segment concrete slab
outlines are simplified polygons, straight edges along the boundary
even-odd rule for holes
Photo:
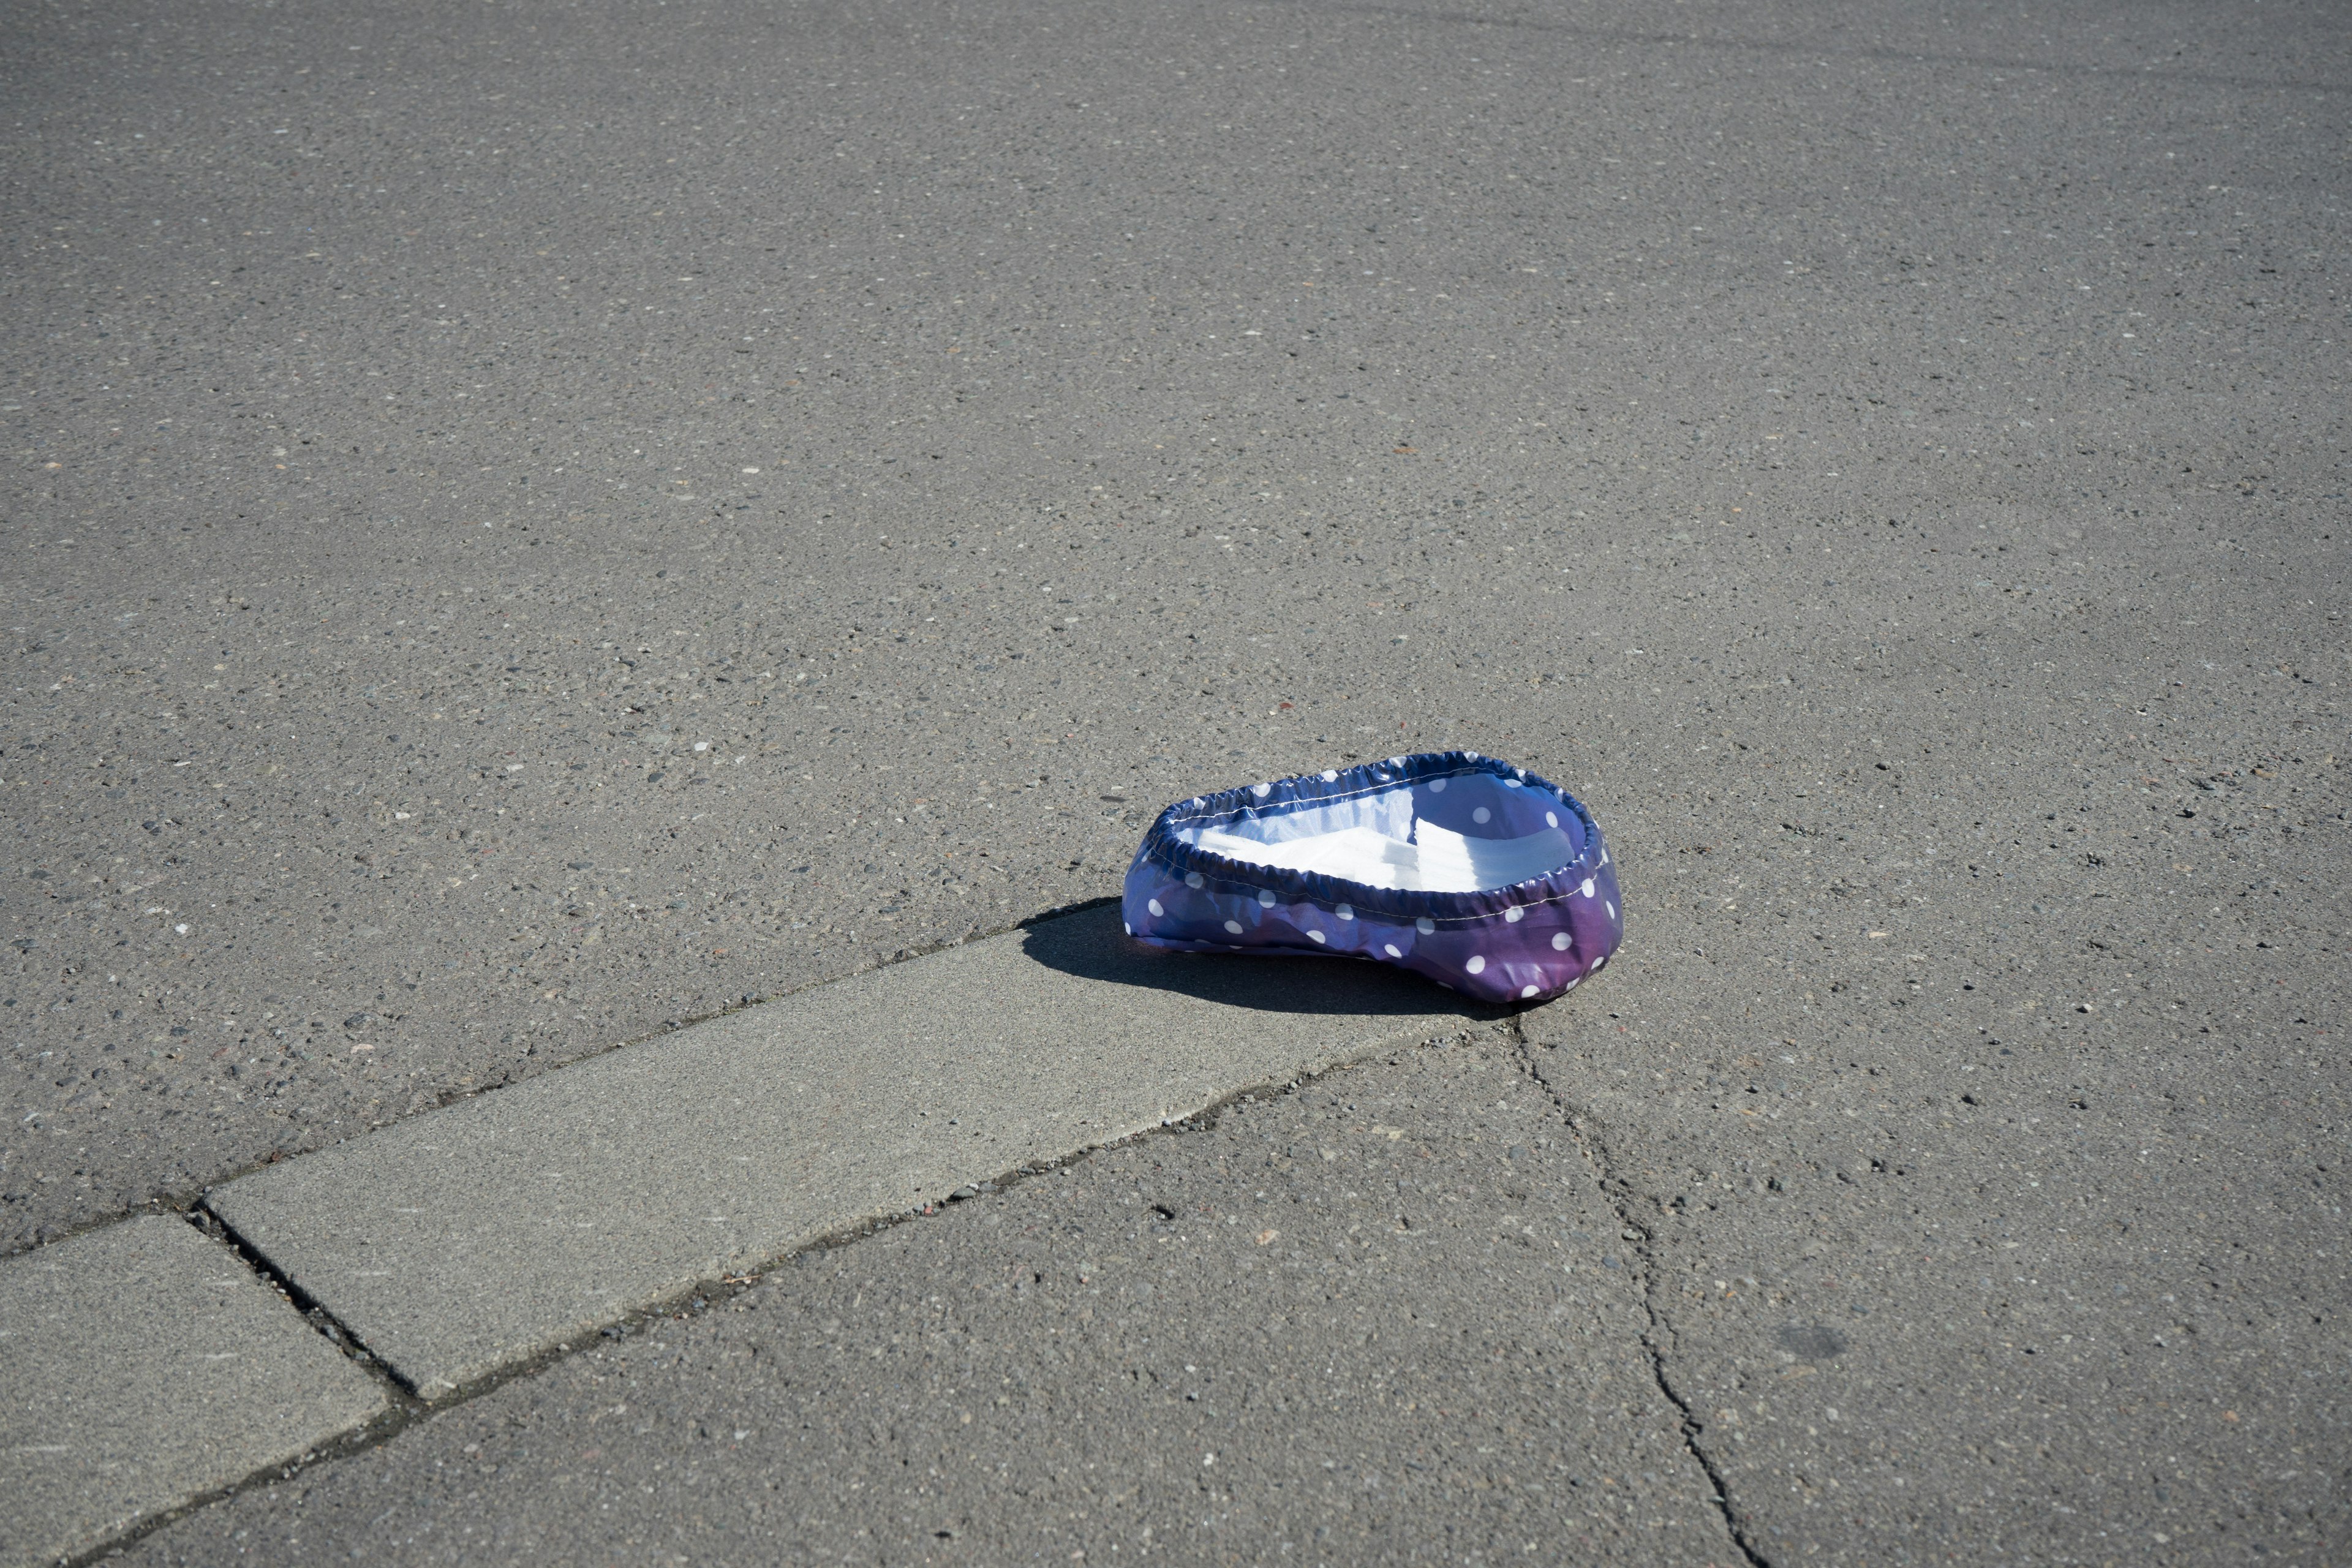
[[[0,1568],[48,1562],[93,1548],[139,1521],[286,1460],[371,1419],[385,1404],[382,1387],[352,1365],[228,1249],[179,1219],[155,1216],[101,1229],[24,1255],[0,1266]]]
[[[1572,1563],[1582,1568],[1736,1568],[1744,1559],[1646,1354],[1643,1281],[1599,1173],[1506,1041],[1486,1034],[1463,1047],[1401,1051],[1222,1111],[1186,1134],[1137,1141],[850,1247],[813,1251],[685,1321],[666,1318],[410,1428],[367,1459],[247,1492],[152,1535],[125,1559],[134,1568],[408,1561],[425,1546],[463,1563]]]
[[[2121,960],[2097,940],[2035,940],[2029,972],[1983,935],[1941,930],[1941,900],[1876,915],[1903,944],[1881,957],[1867,933],[1822,929],[1801,983],[1740,994],[1766,958],[1748,931],[1722,921],[1697,942],[1722,967],[1695,972],[1657,942],[1611,968],[1613,1027],[1544,1008],[1521,1017],[1538,1073],[1572,1109],[1638,1238],[1627,1253],[1668,1338],[1660,1368],[1759,1554],[1774,1563],[1853,1564],[1948,1561],[2334,1563],[2352,1562],[2352,1496],[2312,1455],[2343,1456],[2343,1302],[2352,1298],[2335,1174],[2346,1108],[2294,1068],[2294,997],[2266,997],[2231,968],[2263,961],[2250,944],[2224,953],[2195,940],[2199,909],[2143,911],[2139,929],[2169,931],[2160,994],[2126,987],[2147,950]],[[1808,1500],[1818,1477],[1836,1480],[1837,1512]],[[2300,1174],[2253,1193],[2254,1172]],[[2036,994],[2092,1004],[2028,1008]],[[1772,871],[1741,861],[1751,887]]]
[[[1472,1012],[1426,983],[1351,962],[1151,954],[1123,940],[1116,910],[1104,907],[865,974],[602,1057],[228,1184],[208,1201],[226,1223],[340,1319],[424,1397],[434,1398],[704,1279],[768,1259],[873,1216],[898,1214],[1026,1163],[1069,1152],[1181,1117],[1230,1093],[1456,1026]]]

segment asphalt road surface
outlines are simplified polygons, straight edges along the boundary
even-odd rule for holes
[[[1369,1065],[794,1264],[703,1314],[598,1348],[147,1536],[146,1556],[712,1561],[1186,1557],[1768,1563],[2330,1563],[2352,1554],[2345,1156],[2347,343],[2346,191],[2352,23],[2328,5],[1728,5],[446,4],[374,12],[298,4],[7,7],[5,187],[6,859],[0,1246],[20,1249],[634,1037],[1112,892],[1146,821],[1181,795],[1407,750],[1463,745],[1538,767],[1592,805],[1621,864],[1630,936],[1605,980],[1445,1052]]]

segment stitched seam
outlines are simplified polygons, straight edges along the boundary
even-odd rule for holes
[[[1279,811],[1291,808],[1314,809],[1410,786],[1402,776],[1383,784],[1373,784],[1360,790],[1326,796],[1286,802]],[[1244,804],[1234,807],[1212,809],[1204,805],[1197,814],[1181,816],[1164,812],[1157,825],[1164,830],[1209,821],[1218,817],[1234,821],[1263,809]],[[1580,818],[1588,828],[1597,833],[1597,824],[1588,810],[1555,786],[1550,786],[1552,798]],[[1445,773],[1427,773],[1412,782],[1420,783],[1441,777],[1450,779],[1475,775],[1501,778],[1504,774],[1474,765]],[[1196,853],[1214,854],[1187,846]],[[1529,787],[1521,780],[1521,787]]]
[[[1385,783],[1374,783],[1360,789],[1284,803],[1282,809],[1340,804],[1411,785],[1402,774]],[[1260,809],[1246,803],[1229,808],[1210,808],[1204,804],[1199,814],[1180,817],[1163,817],[1171,826],[1189,825],[1223,815],[1234,819]],[[1451,773],[1422,774],[1410,783],[1425,783],[1440,777],[1450,779],[1475,774],[1496,777],[1501,776],[1472,765]]]
[[[1352,899],[1327,901],[1311,896],[1302,895],[1284,900],[1292,903],[1306,903],[1327,911],[1339,902],[1345,902],[1360,916],[1366,913],[1395,921],[1409,921],[1428,919],[1437,925],[1466,926],[1494,922],[1507,923],[1502,911],[1469,916],[1444,916],[1415,915]],[[1582,896],[1580,888],[1545,898],[1527,900],[1510,907],[1540,908]],[[1188,869],[1171,859],[1162,859],[1147,850],[1144,858],[1181,876]],[[1247,863],[1232,861],[1211,852],[1182,847],[1194,855],[1250,869]],[[1223,879],[1254,889],[1265,886],[1262,882],[1235,878]],[[1582,858],[1571,863],[1591,872],[1598,870]],[[1473,890],[1479,893],[1507,891],[1508,888],[1526,885],[1522,882],[1499,889]],[[1376,896],[1383,889],[1367,889]],[[1279,870],[1276,868],[1258,868],[1262,870]],[[1425,896],[1470,896],[1437,894]]]
[[[1229,807],[1202,807],[1192,815],[1179,816],[1174,806],[1156,820],[1139,853],[1139,859],[1181,877],[1198,871],[1256,892],[1283,879],[1284,869],[1245,862],[1183,842],[1175,836],[1176,827],[1237,820],[1266,809],[1278,813],[1319,808],[1434,780],[1481,776],[1502,780],[1517,775],[1522,787],[1529,787],[1524,771],[1487,757],[1444,771],[1413,774],[1401,767],[1391,780],[1314,798],[1297,798],[1268,809],[1244,803]],[[1339,902],[1380,919],[1462,928],[1504,921],[1504,910],[1469,915],[1412,914],[1380,902],[1381,894],[1403,889],[1381,889],[1324,873],[1290,873],[1294,875],[1317,875],[1351,888],[1362,888],[1367,895],[1328,900],[1304,893],[1285,897],[1287,903],[1305,903],[1328,912]],[[1594,858],[1601,837],[1591,812],[1557,786],[1547,783],[1540,788],[1578,818],[1587,838],[1581,854],[1560,868],[1595,876],[1607,860]],[[1490,895],[1557,875],[1549,872],[1544,878],[1460,893],[1416,892],[1423,899]],[[1512,907],[1539,909],[1582,896],[1580,888],[1563,893],[1517,900]],[[1321,782],[1318,776],[1294,776],[1297,783]],[[1255,786],[1241,786],[1223,795],[1245,793]]]

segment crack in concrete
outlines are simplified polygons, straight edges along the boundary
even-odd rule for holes
[[[1613,1160],[1591,1122],[1544,1076],[1518,1016],[1504,1025],[1524,1073],[1552,1100],[1594,1174],[1596,1185],[1620,1224],[1621,1238],[1631,1243],[1639,1266],[1639,1297],[1647,1324],[1642,1335],[1643,1350],[1660,1394],[1677,1411],[1685,1449],[1708,1480],[1714,1502],[1731,1542],[1750,1568],[1772,1568],[1771,1561],[1747,1530],[1734,1506],[1727,1479],[1700,1439],[1703,1427],[1696,1412],[1669,1377],[1664,1340],[1675,1331],[1655,1305],[1656,1267],[1651,1250],[1652,1232],[1634,1219],[1622,1198],[1627,1184],[1612,1174]]]

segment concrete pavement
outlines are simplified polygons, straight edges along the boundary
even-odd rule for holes
[[[1409,1051],[1231,1107],[1182,1131],[1141,1140],[845,1247],[806,1253],[751,1291],[721,1294],[436,1416],[369,1458],[251,1492],[148,1539],[130,1558],[157,1563],[385,1553],[475,1562],[667,1560],[724,1562],[1550,1561],[1729,1565],[1743,1560],[1643,1347],[1644,1313],[1597,1173],[1507,1036]]]
[[[1239,970],[1124,943],[1117,908],[1105,905],[999,938],[925,956],[604,1056],[230,1183],[205,1201],[240,1239],[424,1397],[435,1400],[716,1279],[758,1268],[817,1241],[937,1205],[996,1178],[1192,1115],[1245,1088],[1287,1082],[1388,1044],[1454,1034],[1481,1013],[1409,976],[1360,965],[1276,962]]]
[[[1812,706],[1926,721],[1946,636],[1967,671],[2074,692],[2017,635],[2064,622],[2147,689],[2221,696],[2226,670],[2324,669],[2252,570],[2306,581],[2338,482],[2326,175],[2307,155],[2344,44],[2321,14],[2269,6],[2258,28],[2137,6],[2046,38],[1842,8],[1753,13],[1675,40],[1595,19],[1262,10],[1133,30],[1125,14],[1063,7],[887,21],[670,8],[659,22],[592,11],[453,13],[430,28],[324,12],[25,14],[10,92],[32,118],[15,154],[14,633],[19,982],[4,1202],[16,1246],[661,1027],[1107,890],[1150,807],[1202,786],[1428,742],[1528,757],[1664,832],[1649,771],[1741,681],[1802,681]],[[1778,723],[1790,755],[1853,763],[1876,730]]]
[[[384,1392],[223,1245],[179,1220],[150,1217],[87,1234],[0,1269],[0,1561],[14,1568],[74,1556],[151,1516],[243,1482],[264,1468],[295,1462],[366,1424],[386,1409]]]
[[[2345,483],[2341,19],[2323,6],[1720,10],[1097,7],[785,13],[702,4],[642,14],[503,5],[376,18],[314,8],[17,12],[9,59],[9,522],[12,1006],[0,1195],[10,1246],[26,1247],[699,1016],[1109,891],[1149,810],[1197,789],[1434,743],[1537,764],[1594,805],[1622,868],[1633,930],[1609,984],[1525,1021],[1528,1058],[1601,1161],[1665,1375],[1759,1559],[2328,1560],[2345,1540],[2341,1229]],[[471,1404],[394,1440],[399,1468]]]

